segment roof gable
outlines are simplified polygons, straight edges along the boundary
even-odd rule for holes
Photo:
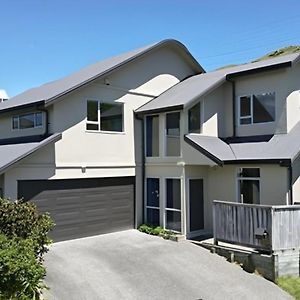
[[[59,80],[53,81],[38,87],[30,89],[12,98],[8,101],[0,103],[0,111],[4,111],[14,109],[21,106],[33,105],[35,104],[42,103],[46,104],[51,102],[62,96],[79,88],[102,76],[106,75],[129,63],[142,56],[147,54],[156,49],[163,47],[172,47],[182,55],[193,67],[196,73],[204,72],[204,70],[183,44],[175,40],[163,40],[163,41],[138,49],[95,63]]]

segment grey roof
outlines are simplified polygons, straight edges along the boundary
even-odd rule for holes
[[[295,64],[300,58],[300,53],[295,53],[261,61],[218,70],[193,76],[181,82],[147,103],[136,110],[139,113],[144,113],[157,110],[157,111],[172,107],[176,108],[180,107],[183,108],[188,106],[200,97],[212,91],[226,81],[226,77],[239,74],[239,73],[253,71],[261,69],[273,67],[286,64]]]
[[[196,73],[204,72],[203,68],[199,64],[184,45],[178,41],[169,39],[148,46],[125,53],[102,61],[98,62],[68,76],[58,80],[50,82],[39,87],[30,89],[12,98],[8,101],[0,103],[0,111],[14,108],[20,106],[29,105],[40,102],[48,103],[72,91],[77,88],[113,71],[118,68],[147,53],[155,49],[166,46],[172,46],[186,57],[193,67]]]
[[[269,141],[263,142],[232,143],[228,144],[217,137],[210,137],[199,134],[189,134],[185,136],[185,140],[194,147],[214,161],[220,163],[250,160],[289,160],[293,161],[298,155],[300,151],[300,122],[287,134],[278,134],[273,136]]]
[[[0,174],[4,173],[9,167],[38,150],[47,145],[60,139],[61,139],[61,133],[56,133],[47,138],[40,142],[39,142],[16,144],[1,145],[0,148]]]

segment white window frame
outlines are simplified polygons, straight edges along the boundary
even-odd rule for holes
[[[240,181],[243,180],[243,181],[250,180],[254,180],[258,181],[259,187],[259,203],[261,203],[261,177],[241,177],[237,174],[241,173],[238,171],[241,169],[259,169],[259,173],[261,174],[261,169],[260,167],[256,167],[252,166],[250,167],[246,166],[248,167],[239,167],[236,169],[237,179],[236,177],[237,187],[237,203],[244,203],[243,200],[242,198],[241,200],[240,185]]]
[[[145,179],[145,184],[144,182],[145,190],[145,200],[144,215],[144,219],[146,224],[147,222],[147,209],[157,209],[159,212],[159,225],[161,225],[161,200],[162,202],[161,195],[161,182],[160,177],[152,176],[147,176]],[[159,183],[159,205],[158,207],[150,206],[147,205],[147,197],[148,193],[147,186],[147,180],[150,179],[157,179]]]
[[[183,206],[182,199],[182,180],[184,180],[180,177],[165,177],[164,180],[164,187],[165,185],[164,192],[163,213],[163,228],[167,230],[171,230],[175,232],[181,233],[183,230],[183,224],[182,207]],[[167,208],[167,180],[170,179],[176,179],[180,181],[180,210],[172,208]],[[180,213],[181,229],[180,231],[176,231],[172,229],[170,229],[166,227],[167,221],[167,211],[171,211],[178,212]]]
[[[274,92],[260,92],[262,93],[251,94],[238,96],[238,122],[239,126],[243,126],[261,124],[267,124],[275,122],[276,118],[276,113],[275,113],[275,117],[273,121],[268,122],[264,122],[254,123],[253,120],[253,96],[257,95],[255,94],[273,93],[274,93],[275,97],[275,110],[276,112],[276,93]],[[250,97],[250,115],[245,116],[241,116],[241,98],[243,98],[244,97]],[[241,121],[243,119],[249,119],[250,117],[251,122],[248,124],[242,124]]]
[[[161,145],[160,130],[161,114],[157,113],[152,113],[154,114],[148,114],[144,116],[144,152],[144,157],[147,159],[154,159],[161,158],[161,153],[160,149]],[[158,156],[147,156],[147,117],[151,117],[149,116],[158,116],[158,124],[159,128],[158,137]]]
[[[85,127],[87,132],[98,133],[120,134],[124,134],[125,132],[125,111],[124,106],[125,106],[124,102],[116,102],[112,103],[110,102],[102,101],[98,99],[91,98],[87,98],[86,101],[86,127]],[[116,104],[122,106],[122,114],[123,118],[122,123],[122,131],[109,131],[101,130],[101,103],[108,104]],[[87,109],[87,105],[88,101],[92,101],[97,102],[98,116],[98,121],[91,121],[87,120],[87,113],[88,113]],[[98,130],[95,130],[87,129],[87,125],[89,124],[94,125],[98,125]]]
[[[12,131],[26,130],[30,130],[38,128],[42,128],[43,126],[44,121],[43,118],[43,113],[40,111],[36,111],[38,112],[31,112],[17,115],[13,115],[11,119],[11,125]],[[34,125],[33,127],[25,128],[20,128],[20,117],[25,116],[27,115],[34,115]],[[41,125],[37,125],[37,120],[36,118],[37,114],[41,114],[42,118],[42,123]],[[14,128],[13,126],[14,122],[14,118],[17,118],[17,124],[18,124],[17,128]]]
[[[181,138],[182,128],[181,123],[182,115],[181,111],[172,111],[164,113],[164,141],[163,145],[164,149],[164,156],[170,158],[175,158],[182,157],[182,145]],[[171,156],[167,155],[167,114],[178,113],[180,114],[179,123],[179,133],[180,131],[179,138],[179,142],[180,152],[178,156]]]

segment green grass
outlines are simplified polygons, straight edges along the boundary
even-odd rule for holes
[[[300,45],[291,45],[289,46],[275,50],[269,53],[268,53],[261,57],[256,59],[253,61],[251,62],[256,62],[273,58],[284,55],[296,53],[300,52]],[[218,70],[224,69],[236,66],[239,66],[236,64],[229,64],[231,65],[226,65],[217,69]]]
[[[278,286],[294,297],[296,298],[294,299],[300,300],[300,277],[281,277],[277,279],[277,282]]]

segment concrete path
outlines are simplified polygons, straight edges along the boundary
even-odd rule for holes
[[[188,242],[182,242],[178,243],[147,235],[134,230],[57,243],[51,246],[51,250],[46,256],[46,264],[48,272],[46,282],[51,290],[45,294],[46,299],[73,300],[124,299],[134,300],[177,299],[192,300],[201,299],[205,300],[212,299],[243,299],[259,300],[292,299],[274,284],[254,274],[247,273],[238,266],[227,262],[224,258],[217,256],[202,248]]]

